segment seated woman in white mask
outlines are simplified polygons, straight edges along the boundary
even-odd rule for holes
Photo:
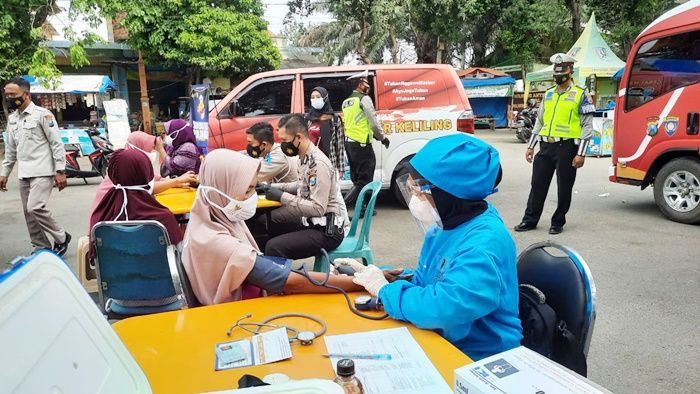
[[[161,178],[160,168],[165,161],[166,155],[162,139],[141,131],[136,131],[129,134],[125,149],[132,149],[141,152],[148,158],[150,165],[153,169],[155,177],[154,195],[174,187],[185,187],[189,186],[190,182],[196,182],[197,178],[194,172],[188,172],[176,178]],[[113,187],[113,183],[110,177],[109,172],[98,187],[91,208],[91,212],[93,212],[104,196]]]
[[[91,215],[90,220],[90,229],[98,222],[105,221],[155,220],[162,224],[167,229],[171,244],[178,245],[183,238],[182,232],[173,214],[165,207],[158,203],[152,194],[154,189],[155,177],[153,170],[146,156],[135,150],[126,149],[117,151],[111,156],[108,172],[109,176],[113,181],[113,185],[105,194]]]
[[[260,161],[227,149],[216,149],[206,157],[200,169],[200,184],[184,239],[182,256],[184,265],[197,299],[203,304],[207,305],[258,297],[267,294],[314,293],[333,291],[325,288],[314,286],[304,276],[291,271],[291,261],[263,256],[244,221],[254,216],[257,204],[257,196],[255,189]],[[352,277],[331,275],[328,283],[353,292],[361,288],[352,282]],[[310,276],[319,282],[326,274],[310,272]]]

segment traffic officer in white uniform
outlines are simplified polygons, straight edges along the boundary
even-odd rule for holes
[[[553,75],[556,85],[545,92],[545,93],[525,155],[526,161],[533,164],[533,170],[530,193],[525,213],[521,223],[514,227],[515,231],[527,231],[536,228],[543,210],[544,204],[553,175],[556,171],[558,189],[557,208],[552,217],[549,233],[554,235],[561,233],[566,222],[566,216],[571,204],[572,191],[576,176],[577,169],[584,165],[586,150],[593,131],[592,120],[595,109],[590,94],[582,87],[575,85],[572,78],[575,58],[563,53],[558,53],[549,58],[553,65]],[[539,141],[541,150],[534,156],[534,147]]]
[[[282,140],[281,147],[284,154],[299,157],[298,180],[294,182],[273,184],[266,189],[266,199],[281,202],[283,206],[272,211],[268,232],[271,238],[265,245],[265,255],[285,257],[291,259],[300,259],[318,255],[322,247],[328,251],[336,249],[344,238],[343,202],[338,191],[337,176],[334,166],[321,150],[312,143],[308,135],[307,123],[302,114],[293,114],[282,117],[279,123],[279,136]]]
[[[65,254],[71,237],[55,220],[48,209],[47,205],[54,183],[60,192],[67,184],[65,173],[65,152],[56,121],[52,113],[48,110],[35,105],[31,100],[29,83],[21,78],[14,78],[4,88],[8,108],[14,111],[8,116],[7,137],[5,144],[5,156],[0,169],[0,191],[7,191],[8,177],[17,161],[21,198],[27,227],[35,250],[43,248],[51,249],[61,256]],[[54,241],[53,247],[47,235],[47,233]]]

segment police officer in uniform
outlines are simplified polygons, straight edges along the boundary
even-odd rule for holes
[[[261,164],[258,176],[258,182],[264,182],[283,183],[296,181],[297,177],[297,159],[285,155],[279,145],[274,142],[273,126],[267,122],[260,122],[253,125],[246,131],[247,145],[246,150],[249,156],[256,158],[260,158]]]
[[[385,137],[377,120],[374,105],[368,94],[370,87],[368,79],[368,71],[351,76],[347,79],[352,81],[355,90],[342,104],[345,128],[345,148],[348,159],[353,187],[345,197],[346,204],[353,204],[363,187],[373,180],[376,163],[375,153],[372,147],[372,137],[381,142],[388,150],[390,143],[389,139]],[[364,201],[360,217],[364,216],[367,201]]]
[[[530,192],[526,210],[521,223],[513,229],[518,232],[532,230],[537,226],[554,172],[556,172],[558,189],[557,208],[551,219],[550,234],[560,234],[566,222],[565,216],[570,207],[573,187],[577,169],[584,165],[586,149],[593,132],[592,120],[595,109],[590,95],[585,89],[574,84],[572,79],[574,58],[561,52],[549,58],[554,66],[553,76],[557,85],[546,91],[541,105],[539,109],[532,136],[529,141],[525,157],[528,162],[534,164]],[[534,156],[534,147],[539,141],[541,150]]]
[[[321,247],[329,251],[338,247],[344,238],[343,221],[341,212],[342,200],[338,201],[339,196],[336,173],[332,163],[309,139],[307,123],[302,114],[291,114],[281,118],[278,128],[282,151],[288,156],[299,156],[298,180],[294,182],[272,184],[265,192],[267,200],[280,201],[283,206],[271,212],[272,222],[268,231],[271,238],[265,245],[265,255],[285,257],[291,259],[301,259],[319,254]]]
[[[47,205],[54,183],[60,192],[67,184],[65,169],[65,152],[56,121],[52,113],[48,110],[35,105],[31,100],[29,83],[21,78],[14,78],[4,87],[8,108],[14,111],[8,116],[7,137],[5,144],[5,156],[0,169],[0,191],[6,191],[8,177],[17,161],[20,191],[26,223],[32,244],[36,250],[43,248],[51,249],[62,257],[66,252],[71,237],[55,220],[48,209]],[[54,240],[53,248],[47,234]]]

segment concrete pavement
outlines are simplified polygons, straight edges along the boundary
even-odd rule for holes
[[[598,315],[588,360],[589,378],[616,393],[695,393],[700,385],[700,376],[695,369],[700,349],[700,307],[697,299],[700,294],[700,227],[675,223],[665,219],[655,207],[651,190],[641,191],[637,188],[609,183],[606,172],[611,158],[588,158],[577,179],[572,207],[564,233],[554,236],[548,235],[549,219],[556,205],[556,188],[552,185],[540,228],[526,233],[512,233],[520,251],[535,242],[551,239],[574,248],[583,256],[591,268],[598,291]],[[415,266],[422,239],[415,223],[407,210],[400,208],[390,193],[383,193],[378,203],[378,215],[374,218],[371,242],[378,264]],[[510,130],[480,131],[476,134],[493,144],[500,151],[505,175],[499,192],[489,199],[499,209],[509,229],[520,221],[529,190],[531,166],[524,161],[524,144],[518,143]],[[0,263],[31,251],[21,208],[15,171],[12,175],[9,192],[0,194]],[[86,187],[81,180],[69,180],[70,187],[61,192],[54,191],[49,205],[56,217],[76,239],[87,232],[88,213],[98,179],[94,177]],[[75,242],[66,257],[71,266],[75,265]]]

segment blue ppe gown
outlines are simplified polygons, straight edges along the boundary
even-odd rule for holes
[[[515,245],[496,209],[490,204],[485,212],[451,230],[444,230],[435,226],[431,227],[426,235],[413,279],[409,281],[399,280],[384,286],[378,294],[389,317],[409,322],[422,329],[434,330],[474,360],[480,359],[519,346],[522,336],[521,322],[518,317],[518,290]]]

